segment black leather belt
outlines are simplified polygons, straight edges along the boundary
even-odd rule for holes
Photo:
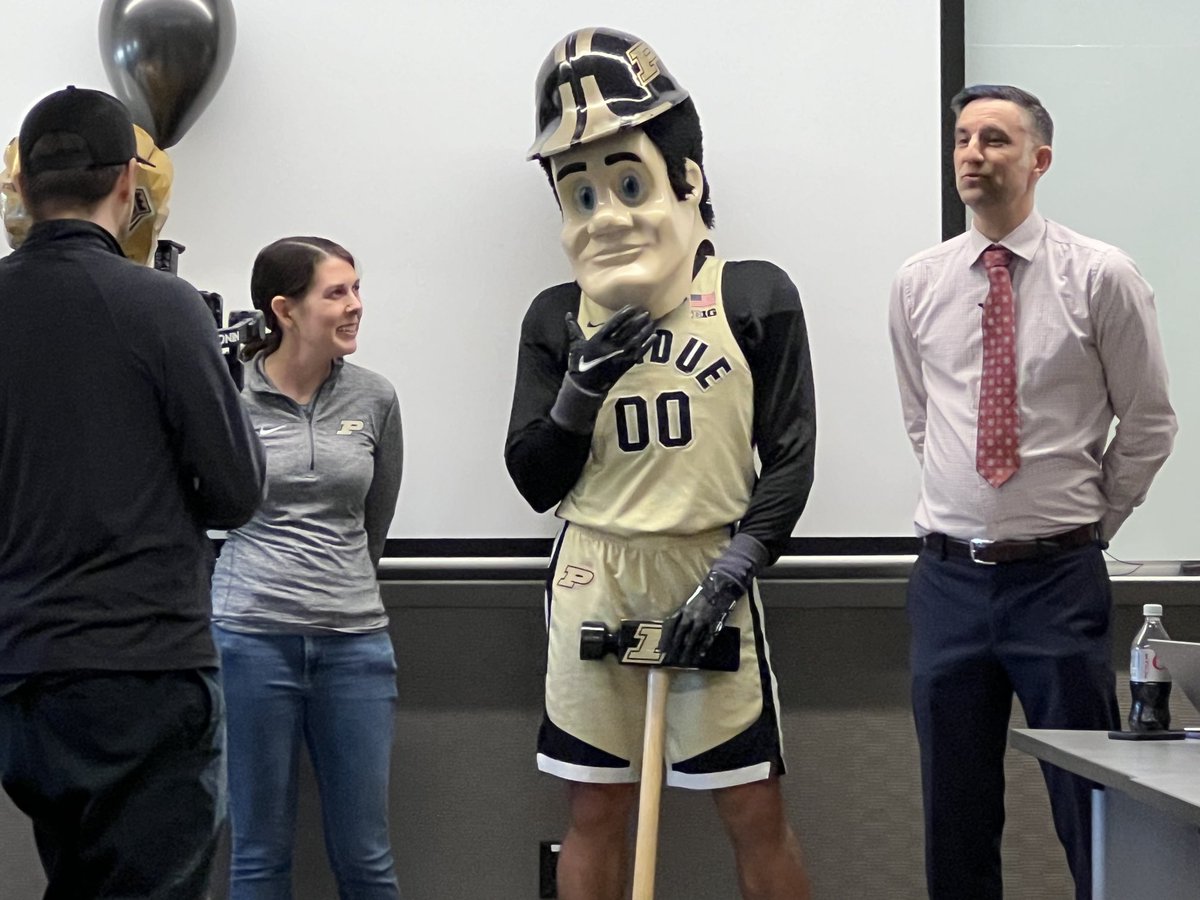
[[[926,534],[922,539],[923,547],[943,557],[958,557],[967,558],[979,564],[996,564],[1049,558],[1064,552],[1082,547],[1099,540],[1098,524],[1086,524],[1066,532],[1038,539],[1006,541],[972,540],[961,540],[939,533]]]

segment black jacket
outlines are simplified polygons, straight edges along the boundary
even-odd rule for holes
[[[87,221],[55,220],[34,225],[20,249],[0,261],[0,676],[71,670],[167,670],[214,665],[216,660],[209,632],[211,547],[204,530],[235,527],[247,521],[262,497],[263,453],[219,351],[213,318],[197,291],[183,280],[130,262],[109,232]]]

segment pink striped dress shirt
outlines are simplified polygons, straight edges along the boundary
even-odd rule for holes
[[[974,229],[906,260],[893,282],[889,314],[890,334],[906,427],[921,466],[921,491],[915,515],[917,533],[941,532],[960,539],[1019,540],[1056,534],[1085,523],[1100,522],[1103,536],[1109,539],[1146,495],[1153,478],[1170,453],[1178,424],[1168,397],[1167,372],[1156,320],[1153,292],[1126,253],[1042,218],[1036,211],[999,243],[1015,254],[1011,269],[1016,308],[1017,391],[1020,414],[1020,470],[1000,488],[991,487],[976,471],[976,432],[982,360],[981,314],[989,283],[979,256],[993,242]],[[1119,423],[1109,441],[1114,416]]]

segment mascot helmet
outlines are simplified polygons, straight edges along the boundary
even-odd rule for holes
[[[649,45],[633,35],[607,28],[589,28],[573,32],[558,43],[541,66],[536,81],[536,138],[528,154],[528,159],[544,159],[576,146],[607,137],[621,130],[636,127],[676,106],[688,97],[688,92],[678,84]]]

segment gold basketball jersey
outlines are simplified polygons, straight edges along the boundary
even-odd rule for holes
[[[753,387],[751,372],[726,318],[721,289],[724,261],[708,257],[692,283],[690,297],[658,322],[655,340],[645,357],[617,381],[604,400],[593,434],[589,458],[577,483],[557,509],[559,518],[615,535],[660,534],[694,534],[731,524],[745,514],[755,477],[752,437]],[[590,338],[612,313],[581,293],[577,321]]]

